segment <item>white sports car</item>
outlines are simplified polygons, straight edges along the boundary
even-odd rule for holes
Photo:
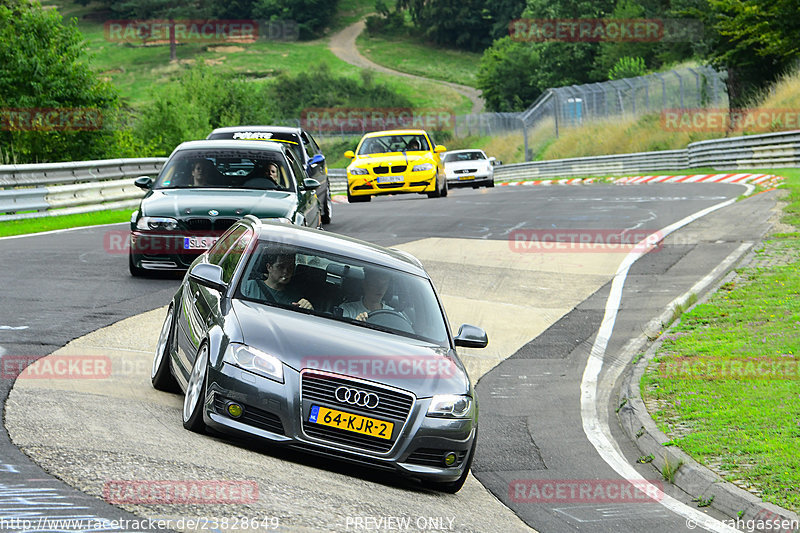
[[[445,174],[449,186],[471,186],[475,188],[482,185],[489,187],[494,187],[494,172],[495,158],[486,156],[484,151],[477,149],[447,151],[443,156]]]

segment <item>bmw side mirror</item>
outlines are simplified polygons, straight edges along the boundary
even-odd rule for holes
[[[456,347],[457,346],[473,348],[483,348],[487,346],[488,342],[488,338],[486,332],[481,328],[467,324],[463,324],[459,329],[458,335],[454,339]]]
[[[496,159],[495,157],[489,157],[489,161],[493,167],[494,166],[497,164]]]
[[[434,148],[434,152],[437,153],[441,153],[446,151],[446,147],[442,145],[436,145]]]
[[[134,180],[134,184],[141,189],[146,190],[150,190],[153,183],[153,179],[147,176],[140,176]]]
[[[349,150],[344,153],[344,157],[349,158],[351,159],[355,157],[355,153],[351,150]]]
[[[224,283],[222,278],[223,270],[221,266],[205,263],[200,263],[193,267],[190,272],[189,275],[191,279],[204,286],[223,292],[227,289],[227,284]]]
[[[324,156],[320,154],[316,154],[309,160],[308,164],[308,168],[311,169],[321,164],[325,161],[325,157]]]
[[[305,178],[302,185],[304,190],[314,190],[320,187],[321,183],[318,181],[312,178]]]

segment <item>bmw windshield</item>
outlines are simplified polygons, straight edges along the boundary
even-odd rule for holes
[[[198,150],[183,150],[173,154],[159,175],[154,185],[153,189],[196,188],[237,188],[288,191],[295,191],[294,181],[288,169],[286,161],[279,151],[268,150],[200,149]]]

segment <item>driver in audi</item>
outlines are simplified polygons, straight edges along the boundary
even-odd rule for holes
[[[376,310],[383,309],[393,309],[383,302],[383,298],[388,288],[390,280],[390,274],[379,270],[369,268],[365,268],[362,298],[356,301],[343,303],[339,306],[342,310],[342,317],[353,319],[360,321],[366,321],[369,313]]]

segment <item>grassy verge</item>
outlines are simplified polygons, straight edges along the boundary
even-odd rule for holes
[[[784,176],[789,194],[783,217],[784,231],[771,236],[757,254],[753,263],[739,270],[735,279],[724,285],[706,301],[683,315],[680,322],[665,335],[656,357],[641,382],[643,397],[661,430],[671,437],[673,443],[729,480],[759,495],[768,501],[796,511],[800,510],[800,401],[800,245],[800,169],[778,169],[769,172]]]
[[[50,5],[55,5],[66,19],[75,18],[86,40],[90,66],[117,88],[125,101],[133,107],[138,107],[153,99],[153,89],[171,83],[182,70],[201,60],[219,72],[232,72],[256,81],[269,79],[281,73],[296,75],[307,70],[312,66],[322,64],[329,66],[333,74],[359,79],[361,69],[341,61],[329,50],[327,38],[311,41],[293,42],[263,41],[241,44],[211,44],[195,43],[179,44],[177,50],[178,62],[169,62],[169,46],[165,44],[143,46],[138,44],[111,42],[106,39],[102,16],[96,12],[96,5],[80,6],[69,0],[56,0]],[[433,82],[409,80],[376,72],[375,79],[378,83],[384,83],[409,99],[415,106],[451,109],[457,114],[470,112],[471,102],[453,90]],[[360,18],[375,7],[365,0],[348,0],[342,4],[342,9],[334,22],[334,26],[344,25]]]
[[[125,222],[129,222],[133,210],[122,210],[100,211],[92,213],[46,217],[33,219],[0,222],[0,237],[28,234],[62,229],[89,226]]]
[[[432,44],[423,43],[413,37],[405,36],[370,36],[364,31],[356,40],[360,52],[374,62],[392,69],[411,74],[476,87],[476,75],[482,54],[474,53],[439,47]]]

